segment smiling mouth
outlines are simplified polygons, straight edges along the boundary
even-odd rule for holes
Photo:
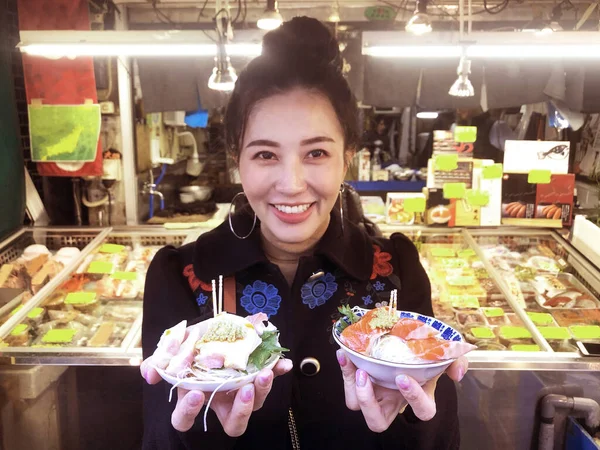
[[[288,205],[272,204],[272,206],[281,212],[288,214],[300,214],[306,212],[310,206],[311,206],[315,203],[306,203],[292,206]]]

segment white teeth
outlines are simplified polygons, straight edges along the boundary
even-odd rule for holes
[[[301,205],[292,206],[280,205],[274,205],[276,209],[277,209],[282,212],[289,214],[297,214],[305,212],[310,206],[310,204],[305,204]]]

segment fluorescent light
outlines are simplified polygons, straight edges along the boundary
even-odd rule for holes
[[[415,116],[419,119],[429,119],[427,120],[437,119],[439,115],[437,112],[427,112],[423,111],[425,112],[418,112]]]
[[[460,57],[462,50],[461,46],[443,45],[407,45],[403,46],[383,46],[363,47],[363,54],[376,57],[414,58],[455,58]]]

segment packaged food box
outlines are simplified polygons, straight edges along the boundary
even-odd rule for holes
[[[361,196],[360,198],[363,211],[366,217],[375,223],[384,223],[386,220],[386,206],[382,198],[378,196]]]
[[[566,327],[574,325],[596,325],[600,326],[600,309],[552,309],[551,313],[554,319],[555,319],[559,326]]]
[[[420,193],[388,193],[386,199],[386,221],[388,224],[407,225],[424,224],[424,213],[426,206],[426,202],[424,194]]]

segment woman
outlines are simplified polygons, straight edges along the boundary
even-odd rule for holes
[[[445,375],[420,387],[414,380],[398,376],[396,391],[372,385],[365,371],[357,370],[344,353],[331,343],[331,325],[341,304],[373,306],[389,298],[391,289],[398,289],[399,308],[432,315],[430,285],[413,244],[400,233],[390,239],[374,238],[343,217],[338,202],[347,166],[359,141],[356,103],[341,73],[341,61],[337,43],[322,23],[310,18],[296,18],[264,36],[262,56],[253,60],[239,77],[229,103],[225,123],[227,143],[239,167],[241,181],[249,206],[218,228],[201,236],[194,245],[160,250],[149,269],[144,306],[143,345],[145,360],[140,369],[146,381],[144,400],[144,449],[224,449],[228,448],[309,449],[457,449],[459,441],[456,396],[452,381]],[[236,277],[236,313],[242,316],[264,311],[280,331],[280,342],[291,350],[273,371],[261,370],[255,382],[231,394],[218,393],[212,402],[206,434],[197,417],[208,396],[200,392],[178,389],[176,406],[167,402],[170,386],[160,380],[149,359],[163,331],[184,319],[198,322],[212,316],[210,281],[219,275]],[[453,364],[447,373],[458,382],[468,367],[464,357]],[[171,350],[175,355],[179,347],[173,343]]]

